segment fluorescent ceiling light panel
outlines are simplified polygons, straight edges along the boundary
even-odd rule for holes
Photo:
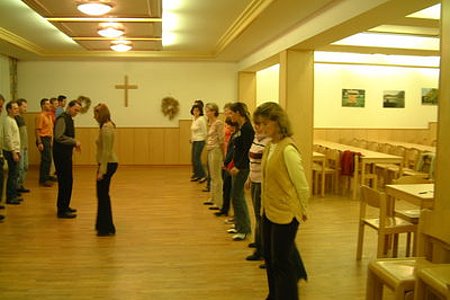
[[[440,20],[441,4],[437,4],[435,5],[417,12],[409,15],[406,17],[416,18],[433,19]]]

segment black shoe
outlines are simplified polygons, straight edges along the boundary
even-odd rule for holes
[[[248,245],[249,248],[256,248],[256,243],[254,242],[250,243]]]
[[[253,253],[253,254],[246,257],[246,260],[251,261],[258,261],[263,260],[263,257],[256,253]]]
[[[219,217],[222,216],[228,216],[228,214],[222,211],[217,211],[219,212],[214,212],[214,215]]]
[[[28,189],[23,186],[19,187],[17,190],[17,192],[22,193],[29,193],[30,191],[30,189]]]
[[[97,236],[102,237],[113,236],[116,234],[113,232],[97,232]]]
[[[71,219],[76,218],[77,215],[69,212],[65,212],[63,213],[58,213],[57,216],[58,218],[67,219]]]
[[[258,266],[260,267],[258,268],[262,269],[266,269],[266,264],[265,263]]]
[[[55,176],[49,176],[48,179],[50,181],[56,182],[57,181],[57,177]]]
[[[10,200],[6,200],[6,204],[16,205],[21,204],[19,203],[21,202],[16,199],[12,199]]]
[[[4,220],[5,218],[5,216],[4,215],[0,215],[0,222]]]
[[[40,182],[39,185],[43,187],[52,187],[53,185],[51,182],[47,181],[45,182]]]
[[[5,209],[5,206],[4,205],[0,205],[0,209]]]
[[[202,205],[211,205],[215,204],[211,201],[206,201],[202,203],[204,204]]]
[[[68,212],[73,213],[77,212],[77,209],[76,209],[69,207],[67,210]]]
[[[193,182],[199,181],[201,179],[198,177],[194,177],[193,179],[192,177],[190,181]]]
[[[210,192],[210,189],[209,188],[205,188],[201,191],[204,192]]]
[[[220,208],[216,206],[212,206],[207,209],[211,210],[220,210]]]

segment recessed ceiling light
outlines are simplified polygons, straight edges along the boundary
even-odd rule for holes
[[[103,15],[107,13],[112,9],[112,5],[110,1],[106,0],[81,0],[77,1],[77,8],[82,12],[88,15],[96,16]]]
[[[128,51],[132,49],[132,44],[130,41],[126,40],[118,39],[120,40],[112,41],[111,44],[110,48],[115,51],[118,52],[124,52]]]
[[[119,23],[100,23],[99,26],[97,33],[102,36],[105,37],[112,38],[116,38],[122,36],[125,32],[122,25]]]

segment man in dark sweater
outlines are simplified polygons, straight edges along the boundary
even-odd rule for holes
[[[72,159],[73,149],[80,151],[80,142],[75,139],[75,129],[73,119],[80,111],[81,107],[81,103],[76,100],[72,100],[68,105],[67,109],[56,119],[54,133],[53,155],[56,171],[58,175],[58,187],[57,210],[57,217],[67,219],[76,218],[76,209],[71,208],[70,205],[73,181],[72,164]]]

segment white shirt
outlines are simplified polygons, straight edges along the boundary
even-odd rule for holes
[[[3,128],[3,143],[2,148],[7,151],[13,151],[19,153],[20,153],[20,135],[18,126],[16,120],[12,117],[8,116],[4,119]]]

